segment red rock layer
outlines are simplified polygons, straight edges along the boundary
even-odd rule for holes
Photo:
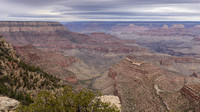
[[[194,111],[199,109],[200,103],[199,97],[200,87],[200,79],[192,77],[179,75],[173,72],[168,71],[157,66],[150,62],[141,61],[135,60],[129,59],[131,58],[127,58],[110,68],[108,77],[110,77],[114,80],[113,82],[113,86],[115,90],[114,94],[118,95],[122,102],[122,111]]]

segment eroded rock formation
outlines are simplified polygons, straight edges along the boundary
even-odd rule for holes
[[[187,76],[180,75],[176,73],[169,71],[157,66],[150,62],[140,62],[140,65],[133,60],[129,58],[124,59],[124,60],[110,68],[110,71],[108,77],[111,77],[113,80],[113,86],[115,89],[115,95],[119,96],[122,103],[122,111],[199,111],[199,102],[200,90],[199,92],[200,86],[200,79],[198,78]]]
[[[0,22],[0,33],[4,36],[6,40],[10,42],[14,45],[17,52],[22,58],[26,62],[41,68],[45,71],[59,77],[65,82],[71,81],[65,79],[69,76],[73,76],[77,80],[77,84],[84,85],[86,80],[92,83],[93,79],[101,75],[104,71],[108,70],[108,67],[118,62],[127,54],[135,52],[148,52],[148,50],[140,47],[136,44],[134,40],[123,40],[109,34],[101,33],[84,34],[72,32],[70,31],[61,24],[57,22]]]

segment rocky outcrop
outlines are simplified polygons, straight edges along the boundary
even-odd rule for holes
[[[77,79],[76,76],[68,76],[66,79],[66,81],[71,83],[76,84],[77,83]]]
[[[113,86],[117,92],[119,96],[120,94],[120,99],[122,103],[122,111],[190,111],[194,111],[199,109],[199,98],[200,80],[197,78],[187,76],[183,76],[169,71],[157,66],[150,62],[141,62],[140,66],[134,63],[139,60],[134,60],[127,58],[110,68],[109,76],[107,77],[111,77],[114,81]],[[189,88],[185,88],[189,85],[195,85],[193,86],[189,86]],[[185,97],[186,94],[189,97]]]
[[[180,74],[189,76],[193,74],[194,73],[196,73],[200,72],[199,66],[200,62],[200,60],[195,58],[189,57],[180,57],[167,55],[156,53],[154,54],[148,54],[136,55],[138,54],[134,55],[129,55],[128,57],[135,60],[143,60],[151,62],[157,65],[158,66],[159,66],[166,69]]]
[[[197,29],[199,29],[200,27],[200,25],[196,25],[192,28]]]
[[[186,27],[182,24],[175,24],[170,28],[181,29]]]
[[[165,25],[161,28],[164,29],[169,29],[168,25]]]
[[[200,41],[200,37],[196,37],[191,40],[194,42],[199,42]]]
[[[128,33],[141,32],[149,30],[149,28],[145,26],[141,26],[133,24],[125,25],[121,24],[123,25],[118,24],[120,25],[115,25],[110,29],[111,31],[116,33],[120,31],[122,33]]]
[[[115,105],[119,110],[121,110],[121,106],[120,101],[118,97],[113,95],[104,95],[100,97],[101,101],[104,102],[111,103],[111,105]]]
[[[4,97],[0,96],[0,111],[3,112],[14,112],[17,107],[19,106],[20,102],[16,100],[6,97]]]
[[[184,87],[180,90],[182,91],[184,95],[189,97],[195,101],[196,101],[197,104],[200,100],[200,86],[199,88],[200,85],[198,84],[188,84],[184,85]]]
[[[8,22],[0,22],[0,28],[1,32],[10,32],[8,33],[13,32],[42,32],[40,31],[46,32],[60,30],[65,30],[67,29],[60,24],[61,23],[55,22],[30,22],[32,21],[28,22],[18,21],[19,22],[15,21],[13,21]]]
[[[200,78],[200,74],[199,73],[195,73],[195,72],[190,76]]]
[[[66,28],[59,23],[55,22],[0,22],[0,32],[4,37],[4,38],[10,42],[15,46],[20,46],[32,43],[39,44],[37,43],[42,43],[45,41],[49,43],[51,42],[54,43],[56,42],[57,44],[57,41],[53,41],[53,38],[56,37],[58,38],[56,39],[60,39],[62,38],[59,38],[62,33],[62,32],[67,30]],[[62,39],[62,41],[69,42],[68,40],[64,40]],[[44,40],[44,39],[48,37],[48,41]],[[38,38],[40,38],[40,41],[38,41]],[[60,35],[58,35],[59,33]]]

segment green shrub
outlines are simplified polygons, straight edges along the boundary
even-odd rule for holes
[[[8,97],[13,98],[20,101],[20,103],[21,101],[23,105],[30,105],[28,104],[33,103],[33,101],[29,94],[28,94],[21,92],[13,91],[13,89],[7,87],[2,83],[0,83],[0,94],[6,96],[10,96]]]
[[[83,90],[76,92],[74,92],[71,88],[67,87],[65,87],[62,91],[58,93],[54,93],[47,91],[43,91],[38,94],[37,98],[34,99],[34,103],[33,103],[28,106],[22,105],[16,110],[20,112],[22,111],[25,112],[119,112],[119,110],[115,107],[117,106],[111,106],[111,104],[102,102],[99,98],[100,94],[95,93],[89,90]]]

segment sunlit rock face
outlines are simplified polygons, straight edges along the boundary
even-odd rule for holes
[[[102,97],[100,98],[102,102],[107,102],[112,104],[110,105],[115,105],[117,108],[121,110],[121,103],[119,98],[117,97],[119,96],[109,95],[102,95],[104,96],[100,96]]]
[[[0,111],[3,112],[14,112],[17,107],[19,106],[20,102],[16,100],[6,97],[0,96]]]
[[[177,29],[175,28],[179,29],[184,28],[186,27],[182,24],[175,24],[170,28],[174,28]]]
[[[168,25],[165,25],[161,28],[165,29],[169,29]]]

